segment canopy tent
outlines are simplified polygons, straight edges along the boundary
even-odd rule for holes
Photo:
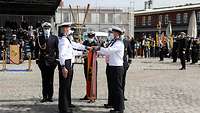
[[[0,0],[0,14],[4,14],[19,15],[54,15],[56,10],[59,5],[61,1],[62,0]]]

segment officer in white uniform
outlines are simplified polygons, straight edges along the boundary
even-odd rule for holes
[[[121,38],[122,32],[123,32],[121,28],[113,26],[112,29],[114,39],[107,48],[99,47],[95,47],[96,52],[97,51],[99,51],[100,54],[104,54],[104,55],[108,56],[109,73],[111,78],[110,79],[112,80],[110,84],[111,86],[112,97],[112,102],[114,110],[111,110],[110,113],[123,113],[125,108],[124,107],[124,98],[122,84],[122,79],[124,71],[123,64],[124,48],[124,44],[122,39]]]
[[[84,50],[88,47],[81,44],[77,43],[72,40],[70,40],[70,29],[71,23],[63,23],[61,26],[63,30],[63,32],[60,36],[58,45],[59,53],[59,59],[60,63],[58,67],[59,69],[59,105],[58,103],[59,111],[61,113],[71,113],[73,112],[69,110],[69,107],[71,107],[71,78],[73,73],[72,60],[74,56],[73,55],[73,50],[75,49],[80,50]]]

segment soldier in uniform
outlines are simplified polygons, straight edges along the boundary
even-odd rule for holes
[[[125,98],[125,92],[124,94],[125,90],[126,80],[126,75],[130,65],[132,62],[133,55],[133,51],[131,47],[130,41],[126,36],[123,40],[124,44],[124,54],[123,59],[124,63],[123,61],[124,71],[122,84],[124,97],[124,100],[127,101],[127,98]]]
[[[70,29],[71,23],[63,23],[61,26],[63,30],[63,33],[61,34],[60,35],[58,47],[59,49],[59,60],[60,62],[58,67],[59,71],[59,97],[58,104],[59,112],[62,113],[72,113],[72,111],[68,108],[71,107],[71,76],[73,75],[73,71],[72,60],[74,56],[73,55],[73,51],[74,49],[79,50],[84,50],[88,49],[88,47],[80,44],[78,43],[73,42],[75,41],[70,40]]]
[[[177,62],[178,54],[178,46],[177,37],[174,37],[173,45],[172,52],[172,56],[173,62]]]
[[[98,45],[96,40],[95,39],[95,33],[92,31],[91,30],[88,34],[88,39],[83,42],[83,45],[91,47],[93,46],[97,46]],[[88,76],[87,78],[88,74],[87,72],[88,70],[88,58],[86,55],[84,58],[84,69],[85,79],[88,80]],[[86,94],[84,97],[79,100],[88,100],[88,98]]]
[[[188,37],[187,41],[186,54],[186,58],[187,62],[190,62],[191,56],[191,46],[192,42],[191,38]]]
[[[192,53],[191,51],[192,63],[190,64],[194,64],[198,62],[198,40],[197,39],[193,39],[192,44]]]
[[[160,61],[164,61],[164,57],[165,57],[168,50],[167,49],[167,38],[164,36],[162,36],[161,41],[160,54]]]
[[[185,70],[186,69],[186,65],[185,61],[186,59],[185,58],[185,54],[187,45],[186,34],[183,32],[181,32],[179,36],[178,51],[179,49],[179,56],[181,63],[182,67],[178,70]]]
[[[112,95],[111,94],[112,98],[113,110],[110,110],[110,113],[124,113],[124,108],[125,110],[124,103],[124,97],[123,93],[122,82],[124,71],[123,63],[124,49],[124,44],[122,39],[121,38],[122,33],[123,31],[118,27],[113,27],[112,29],[114,38],[108,47],[109,48],[97,47],[93,48],[97,51],[99,51],[100,54],[104,54],[104,55],[108,56],[109,74],[111,80],[112,80],[110,84]]]
[[[47,22],[46,22],[42,24],[43,32],[38,38],[36,41],[36,46],[35,50],[36,62],[38,65],[41,71],[42,79],[42,88],[43,100],[42,98],[41,102],[53,102],[52,98],[53,96],[53,87],[54,75],[54,71],[57,65],[57,61],[56,60],[58,57],[58,37],[54,35],[51,34],[51,24]]]

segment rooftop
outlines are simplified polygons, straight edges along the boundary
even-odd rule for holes
[[[61,1],[62,0],[0,0],[0,14],[6,14],[23,15],[54,15],[55,12]]]
[[[154,14],[159,13],[174,12],[176,9],[176,11],[191,10],[196,9],[200,9],[200,3],[196,3],[198,4],[188,4],[176,6],[166,7],[157,8],[142,10],[136,10],[135,13],[137,15],[147,14],[152,13]]]

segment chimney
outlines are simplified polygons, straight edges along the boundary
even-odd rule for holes
[[[148,3],[146,0],[144,3],[144,8],[145,10],[149,7],[147,7]]]

